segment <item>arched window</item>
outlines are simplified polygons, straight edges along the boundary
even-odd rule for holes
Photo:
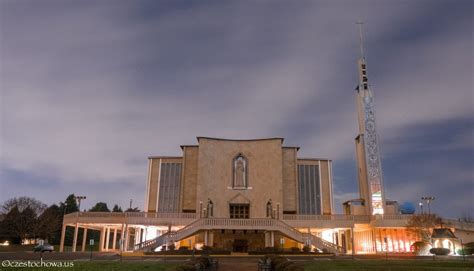
[[[238,154],[233,160],[233,178],[232,187],[235,189],[246,189],[248,186],[248,162],[246,158],[241,154]]]

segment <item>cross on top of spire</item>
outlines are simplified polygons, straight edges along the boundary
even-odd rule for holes
[[[364,21],[359,20],[355,23],[359,26],[359,32],[360,44],[360,48],[361,58],[364,58],[363,41],[363,35],[362,30],[363,32],[362,28],[364,23],[362,22]]]

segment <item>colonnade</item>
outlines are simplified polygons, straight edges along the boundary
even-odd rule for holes
[[[137,227],[131,227],[126,224],[105,226],[100,228],[99,251],[125,251],[129,250],[131,237],[133,236],[134,245],[135,245],[143,241],[143,237],[144,229]],[[97,227],[89,228],[86,226],[81,226],[77,223],[73,225],[74,229],[72,248],[72,252],[77,252],[77,247],[79,230],[82,228],[83,230],[81,251],[85,252],[88,244],[87,237],[88,233],[92,230],[98,230]],[[60,244],[60,252],[64,252],[64,247],[66,231],[68,225],[63,225],[62,228]],[[118,247],[117,245],[117,241],[119,241]]]

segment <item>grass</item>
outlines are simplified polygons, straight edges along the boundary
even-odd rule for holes
[[[430,270],[439,271],[456,271],[467,270],[471,271],[474,270],[474,262],[450,261],[411,260],[392,260],[388,261],[380,260],[335,260],[331,261],[320,261],[309,263],[305,265],[305,271],[324,271],[328,270],[335,271],[399,271],[426,271]]]
[[[143,270],[148,271],[171,271],[177,264],[166,263],[156,262],[122,262],[124,263],[107,261],[101,262],[77,262],[77,261],[72,263],[75,265],[72,267],[62,267],[64,268],[56,267],[40,267],[36,268],[20,267],[1,267],[0,265],[0,270],[32,270],[44,271],[48,270],[67,271],[87,271],[91,270],[104,271],[139,271]],[[55,261],[57,262],[61,262],[64,264],[69,263],[69,261]]]

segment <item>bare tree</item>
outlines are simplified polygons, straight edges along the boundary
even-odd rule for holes
[[[411,219],[407,223],[406,227],[409,232],[421,238],[422,241],[426,242],[430,242],[431,240],[432,229],[438,225],[442,226],[443,222],[441,218],[440,218],[434,214],[420,214],[416,215],[413,215]]]
[[[32,210],[35,214],[37,216],[39,216],[47,207],[47,205],[36,199],[28,197],[22,197],[16,198],[16,197],[8,200],[4,202],[2,206],[0,208],[0,214],[5,215],[10,212],[14,207],[18,208],[18,211],[21,212],[28,208]]]

